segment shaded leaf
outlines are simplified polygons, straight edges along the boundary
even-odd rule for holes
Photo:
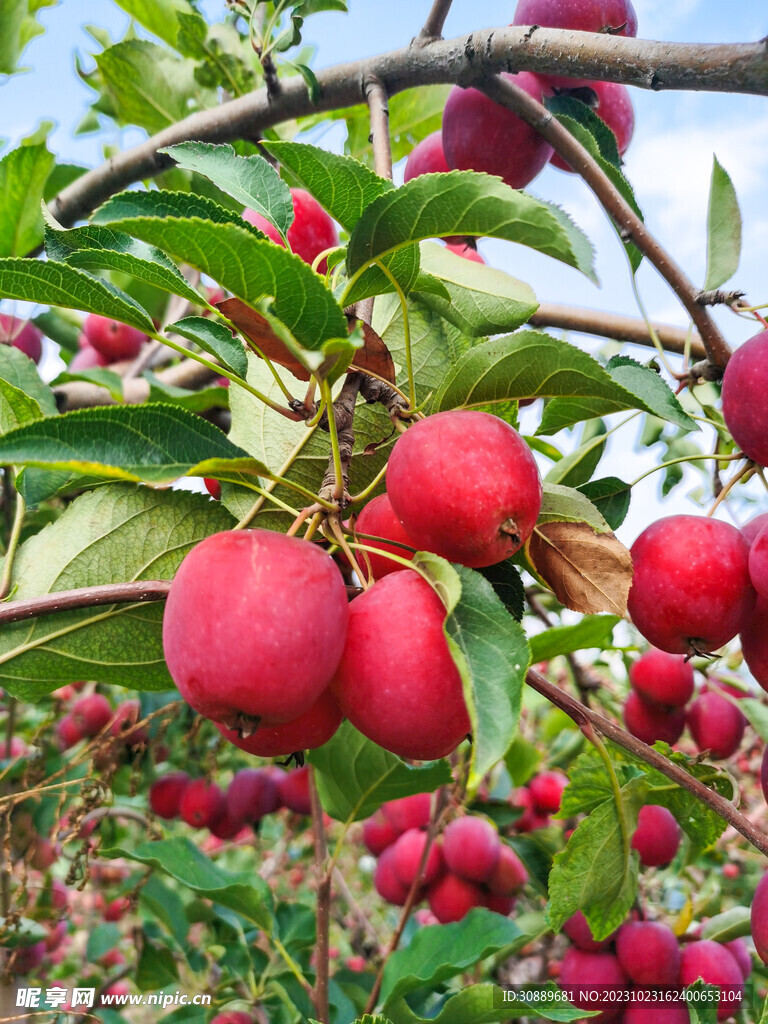
[[[348,721],[344,721],[330,741],[320,748],[310,751],[307,757],[316,770],[317,784],[324,810],[339,821],[360,820],[369,816],[385,802],[421,792],[431,792],[450,781],[450,770],[446,761],[440,760],[415,768],[406,765],[400,758],[378,746],[358,732]]]
[[[621,618],[616,615],[601,615],[591,616],[587,615],[580,622],[573,625],[556,626],[547,629],[543,632],[529,637],[532,658],[532,662],[547,661],[556,656],[571,653],[575,651],[593,648],[604,650],[613,647],[613,630]]]
[[[242,342],[233,336],[231,330],[216,321],[205,317],[190,316],[165,327],[166,332],[178,334],[196,343],[202,350],[215,357],[222,365],[244,380],[247,373],[247,358]],[[240,300],[227,300],[231,302]]]
[[[516,620],[521,621],[524,612],[525,596],[525,589],[518,569],[510,558],[493,565],[479,569],[481,574],[491,585],[503,604]]]
[[[616,530],[623,523],[629,508],[631,497],[631,490],[628,484],[616,477],[607,477],[595,480],[591,480],[578,486],[577,489],[587,497],[595,506],[604,518],[612,530]]]
[[[54,416],[59,413],[54,396],[49,386],[43,382],[35,365],[24,353],[12,346],[6,345],[0,345],[0,378],[22,391],[36,402],[45,416]]]

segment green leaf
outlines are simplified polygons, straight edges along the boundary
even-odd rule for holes
[[[92,222],[99,225],[110,225],[123,220],[149,217],[182,219],[199,218],[218,224],[232,224],[245,229],[255,237],[262,239],[267,237],[243,219],[241,215],[206,196],[191,192],[162,190],[142,191],[130,190],[113,196],[94,212]]]
[[[12,582],[13,600],[24,600],[64,590],[142,579],[172,579],[184,555],[208,534],[231,528],[233,521],[226,511],[203,495],[179,491],[154,491],[129,485],[112,485],[85,494],[73,501],[57,521],[23,543],[15,558]],[[173,690],[173,684],[165,666],[162,643],[162,603],[94,607],[56,613],[3,626],[0,632],[0,677],[4,688],[21,700],[35,701],[63,684],[85,678],[140,689]]]
[[[413,179],[400,188],[384,194],[368,206],[352,232],[348,248],[347,266],[351,277],[375,260],[411,243],[448,235],[483,235],[525,244],[580,270],[595,281],[592,246],[562,211],[523,192],[511,189],[498,179],[474,172],[456,171],[447,174],[427,175]]]
[[[575,399],[600,399],[612,411],[645,407],[637,397],[616,381],[595,359],[571,344],[542,333],[528,330],[479,344],[467,351],[446,376],[434,399],[434,411],[454,408],[486,406],[504,403],[514,399],[544,397],[555,399],[564,396]],[[591,408],[587,415],[578,418],[592,418]],[[548,402],[544,414],[553,404]],[[538,433],[545,433],[540,426]]]
[[[751,911],[749,907],[737,906],[714,916],[705,923],[701,930],[701,939],[712,940],[722,943],[726,943],[738,938],[751,936]]]
[[[189,930],[189,922],[186,917],[183,901],[176,890],[172,888],[156,874],[150,874],[140,891],[139,898],[141,907],[147,910],[151,916],[162,923],[180,948],[184,946]]]
[[[764,742],[768,743],[768,709],[761,701],[751,698],[745,698],[738,701],[738,707],[746,717],[759,736]]]
[[[589,420],[586,425],[581,444],[573,451],[559,460],[550,468],[545,477],[545,482],[575,488],[590,480],[603,455],[608,433],[602,420]],[[588,429],[594,424],[598,429]]]
[[[173,838],[141,843],[130,851],[118,847],[100,851],[102,856],[114,858],[121,857],[149,866],[166,874],[197,895],[209,899],[236,912],[268,934],[272,931],[274,917],[272,893],[266,882],[256,872],[235,873],[225,870],[212,861],[188,838]]]
[[[157,216],[152,210],[149,216],[122,217],[114,226],[150,243],[160,245],[178,259],[182,260],[211,277],[247,304],[257,307],[263,300],[272,300],[269,309],[260,308],[260,313],[268,312],[287,328],[306,352],[321,353],[329,342],[349,344],[346,317],[334,297],[317,274],[298,257],[268,240],[261,240],[244,225],[229,223],[214,223],[194,217]],[[105,207],[100,218],[102,222],[110,211]]]
[[[329,152],[310,145],[290,142],[265,141],[264,148],[294,175],[305,189],[310,192],[330,215],[348,232],[352,230],[367,206],[381,195],[394,189],[393,183],[377,175],[365,165],[354,159]]]
[[[166,946],[151,940],[146,940],[142,943],[139,959],[136,970],[135,982],[141,992],[157,991],[179,980],[178,968],[172,952]]]
[[[6,918],[0,918],[0,948],[7,949],[13,949],[34,944],[45,939],[48,933],[43,924],[28,918],[21,917],[6,921]]]
[[[77,351],[79,338],[82,332],[81,320],[68,310],[64,311],[56,308],[52,308],[33,317],[32,322],[48,337],[57,343],[64,350],[61,357],[66,358]]]
[[[185,142],[158,151],[168,155],[182,168],[202,174],[219,188],[245,206],[261,214],[285,234],[293,221],[294,213],[290,190],[267,160],[261,155],[238,156],[230,145],[216,145],[200,142]]]
[[[197,21],[205,23],[199,15],[193,15],[193,8],[187,0],[116,0],[117,5],[150,32],[172,46],[176,45],[179,29],[178,15],[194,16]]]
[[[611,532],[608,524],[593,504],[581,491],[563,485],[546,482],[543,485],[543,497],[537,525],[553,522],[585,522],[598,533]]]
[[[99,407],[74,411],[17,429],[0,440],[0,465],[30,465],[103,477],[107,479],[141,481],[156,484],[167,484],[185,475],[201,476],[206,474],[209,460],[222,461],[221,471],[226,472],[226,462],[236,461],[231,470],[268,473],[267,469],[249,458],[246,452],[231,443],[225,434],[211,423],[183,410],[163,404]]]
[[[611,529],[615,531],[623,523],[629,508],[631,496],[631,490],[628,484],[616,477],[609,477],[587,481],[576,488],[591,501],[605,519]]]
[[[203,413],[215,408],[226,408],[228,404],[228,392],[226,388],[218,386],[207,387],[197,390],[192,390],[164,383],[157,375],[146,369],[142,375],[149,384],[149,393],[147,401],[151,403],[164,403],[196,413]]]
[[[635,197],[632,187],[625,177],[621,170],[615,135],[595,112],[585,103],[575,97],[567,96],[556,96],[545,100],[545,104],[555,115],[560,122],[594,158],[619,193],[642,221],[643,216]],[[637,271],[642,261],[642,253],[631,241],[624,243],[633,273]]]
[[[735,274],[739,266],[742,242],[742,218],[735,190],[730,177],[714,155],[710,189],[707,222],[707,266],[705,278],[704,290],[718,289]]]
[[[530,938],[522,932],[513,921],[484,908],[473,908],[461,921],[450,924],[423,927],[417,931],[407,947],[394,952],[386,962],[381,987],[381,1002],[385,1013],[393,1002],[411,992],[423,988],[432,988],[461,973],[497,951],[528,942]]]
[[[31,40],[45,31],[37,20],[37,14],[41,9],[55,5],[58,0],[4,0],[0,6],[0,73],[9,75],[29,69],[17,67],[18,61],[24,49]]]
[[[230,329],[210,318],[194,316],[190,316],[165,327],[166,332],[178,334],[194,342],[205,352],[215,357],[221,364],[239,377],[245,380],[247,373],[247,357],[242,341],[233,335]]]
[[[45,233],[45,247],[48,258],[88,271],[107,270],[122,272],[161,290],[184,298],[196,305],[203,303],[203,298],[188,282],[176,265],[159,249],[134,239],[129,234],[94,225],[62,231],[47,223]]]
[[[602,651],[613,647],[613,629],[621,619],[617,616],[609,615],[585,615],[580,622],[572,625],[550,627],[540,634],[528,637],[533,662],[547,661],[556,656],[570,653],[580,650],[596,648]]]
[[[414,565],[427,572],[448,611],[444,629],[455,661],[462,677],[464,693],[472,724],[472,755],[470,785],[474,784],[504,756],[517,730],[524,679],[530,663],[530,653],[524,632],[507,610],[489,582],[476,571],[449,563],[435,555],[421,552],[414,558]]]
[[[475,338],[514,330],[527,322],[539,306],[530,286],[499,270],[466,259],[441,246],[431,243],[421,243],[421,269],[441,282],[447,292],[447,299],[433,292],[421,291],[420,296],[422,302],[462,330],[465,335]]]
[[[54,165],[54,158],[44,142],[36,145],[23,145],[7,153],[0,161],[0,194],[2,198],[0,205],[0,257],[22,256],[38,246],[43,238],[43,221],[41,205],[46,182]],[[0,14],[0,33],[2,30],[2,14]],[[0,42],[0,56],[2,52],[2,42]]]
[[[106,953],[116,947],[122,936],[120,930],[115,923],[96,924],[88,933],[86,952],[86,957],[90,963],[94,963]]]
[[[525,599],[525,590],[519,571],[511,559],[507,559],[499,563],[480,569],[480,573],[491,585],[493,589],[504,605],[517,621],[521,620],[524,613]]]
[[[139,330],[153,332],[154,325],[150,317],[142,307],[127,295],[107,282],[62,263],[31,259],[8,258],[0,260],[0,297],[76,309],[109,317],[138,328]]]
[[[21,391],[36,402],[45,416],[54,416],[59,414],[54,396],[51,390],[42,380],[35,365],[24,353],[12,346],[0,345],[0,378]]]
[[[625,392],[634,396],[632,404],[623,407],[641,409],[687,430],[697,430],[698,426],[686,413],[669,387],[655,370],[641,365],[629,357],[619,355],[612,358],[605,367],[605,371]],[[587,401],[559,397],[546,405],[537,434],[551,434],[582,420],[606,415],[617,410],[614,398],[594,399]]]
[[[564,1022],[580,1022],[584,1020],[584,1010],[580,1010],[563,1001],[560,994],[552,985],[552,998],[541,1005],[533,1001],[503,1002],[503,991],[495,984],[474,984],[449,997],[437,1015],[426,1018],[413,1012],[403,998],[394,1003],[387,1009],[392,1024],[492,1024],[496,1022],[504,1022],[521,1017],[528,1019],[541,1019]]]
[[[395,755],[378,746],[358,732],[348,721],[344,721],[332,739],[322,747],[309,752],[308,759],[316,770],[317,784],[324,810],[339,821],[360,820],[369,816],[385,802],[422,792],[431,792],[450,781],[450,769],[444,759],[418,767],[410,767]]]
[[[195,62],[175,55],[166,49],[146,40],[128,39],[110,46],[94,57],[101,76],[109,108],[107,112],[123,125],[136,125],[152,135],[181,121],[194,110],[210,106],[215,102],[215,91],[201,88],[195,77]]]
[[[604,939],[622,923],[634,901],[637,890],[637,854],[630,851],[629,843],[636,826],[638,812],[644,800],[645,784],[642,779],[634,779],[621,788],[621,804],[627,829],[626,846],[623,837],[619,808],[614,799],[608,799],[597,807],[580,823],[572,834],[565,849],[555,857],[549,879],[549,904],[547,910],[547,922],[557,931],[578,909],[582,910],[596,939]]]
[[[4,434],[17,428],[44,418],[39,405],[35,399],[29,397],[23,391],[4,380],[0,378],[0,434]]]

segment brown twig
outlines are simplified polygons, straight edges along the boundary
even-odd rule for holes
[[[698,290],[648,229],[595,160],[568,130],[541,104],[512,81],[495,76],[476,82],[477,87],[492,99],[510,109],[536,129],[566,162],[585,180],[617,227],[623,240],[633,242],[674,291],[698,330],[709,360],[718,370],[723,370],[731,354],[730,348],[706,308],[697,301]]]
[[[73,409],[117,404],[106,388],[84,381],[72,381],[54,387],[54,393],[61,412]],[[158,373],[158,377],[164,384],[196,390],[215,380],[215,373],[194,360],[186,359]],[[148,400],[151,385],[144,378],[135,377],[124,380],[123,391],[124,401],[128,404],[140,404]],[[127,368],[129,364],[116,364],[112,368],[119,373],[123,367]]]
[[[133,603],[165,600],[171,585],[170,581],[138,581],[134,582],[102,585],[52,593],[33,598],[0,604],[0,625],[11,623],[57,612],[122,603]]]
[[[309,765],[309,784],[314,845],[314,862],[317,881],[315,970],[316,974],[313,1001],[315,1012],[321,1024],[329,1024],[329,936],[332,875],[328,868],[327,846],[322,808],[314,774],[314,767]]]
[[[330,457],[328,468],[318,493],[321,499],[329,501],[337,500],[343,508],[348,501],[349,471],[353,455],[354,439],[354,415],[357,398],[361,386],[363,375],[357,372],[348,374],[339,394],[333,403],[332,408],[327,410],[320,422],[320,427],[327,429],[328,415],[334,415],[342,470],[342,481],[337,481],[333,456]],[[343,491],[340,496],[335,493],[340,483]]]
[[[653,347],[653,341],[645,321],[639,318],[558,304],[542,303],[530,319],[529,324],[539,327],[552,327]],[[656,323],[652,323],[653,328],[664,349],[681,355],[685,353],[688,330]],[[705,359],[706,353],[697,331],[690,334],[690,354],[697,359]]]
[[[314,103],[301,76],[285,79],[279,98],[272,98],[264,88],[185,118],[132,148],[115,155],[65,188],[51,204],[52,215],[66,227],[85,217],[111,195],[137,181],[155,176],[172,165],[171,159],[158,150],[188,140],[222,142],[255,137],[274,125],[312,113],[335,110],[366,102],[362,84],[368,76],[375,76],[384,83],[388,96],[420,85],[453,83],[472,84],[481,73],[524,70],[589,79],[610,80],[643,88],[768,94],[768,55],[765,41],[739,44],[692,44],[647,41],[605,34],[510,27],[487,29],[450,40],[435,41],[429,47],[408,47],[361,61],[344,63],[318,72],[319,99]]]
[[[452,0],[433,0],[433,4],[425,22],[418,36],[412,41],[412,45],[423,46],[441,39],[444,25],[452,4]]]
[[[599,733],[660,772],[676,784],[690,792],[713,810],[731,825],[759,851],[768,857],[768,835],[759,829],[728,800],[704,784],[654,749],[628,733],[620,727],[587,707],[552,683],[534,669],[529,669],[526,678],[528,685],[541,694],[566,713],[580,727],[589,724]]]
[[[373,75],[369,75],[364,82],[364,90],[365,98],[369,108],[371,131],[370,139],[372,144],[374,156],[374,168],[377,174],[381,177],[392,179],[392,157],[389,130],[389,113],[387,92],[381,80]]]

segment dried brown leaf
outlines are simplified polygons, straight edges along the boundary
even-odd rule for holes
[[[551,588],[560,602],[567,608],[586,614],[605,612],[621,615],[626,613],[628,596],[633,574],[630,551],[611,533],[596,533],[587,523],[551,522],[537,526],[528,543],[528,556],[536,571]]]

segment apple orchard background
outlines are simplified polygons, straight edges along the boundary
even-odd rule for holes
[[[741,268],[734,282],[754,304],[768,300],[768,106],[764,97],[696,92],[651,92],[630,89],[636,115],[635,135],[624,163],[649,227],[696,283],[703,283],[706,253],[705,224],[713,152],[732,177],[744,220]],[[62,159],[94,166],[101,161],[105,134],[74,136],[74,131],[93,95],[74,73],[75,50],[90,68],[89,51],[97,49],[84,27],[90,25],[108,30],[113,39],[121,39],[130,19],[104,0],[68,0],[40,14],[47,33],[30,43],[21,62],[32,70],[0,85],[3,130],[12,146],[31,131],[40,112],[58,122],[48,144]],[[540,301],[556,301],[639,316],[628,267],[610,224],[585,183],[548,165],[527,191],[565,206],[595,245],[601,289],[593,286],[579,273],[539,253],[502,241],[484,238],[478,247],[488,263],[529,281]],[[420,29],[425,7],[410,0],[351,0],[349,15],[321,14],[308,20],[305,41],[316,46],[315,69],[401,47]],[[724,42],[763,38],[768,32],[768,7],[764,0],[748,0],[735,5],[717,0],[635,0],[640,38],[689,42]],[[652,475],[635,488],[629,513],[616,535],[629,545],[651,519],[675,513],[700,513],[709,500],[704,492],[701,506],[691,499],[705,479],[701,471],[686,465],[682,483],[661,499],[659,474]],[[456,0],[443,31],[446,39],[480,28],[509,23],[515,10],[512,0]],[[641,296],[650,318],[686,327],[684,310],[647,260],[636,278]],[[711,312],[734,347],[754,333],[754,324],[716,306]],[[601,463],[603,474],[620,473],[630,439],[639,437],[639,429],[622,431],[618,441],[611,439]],[[342,150],[343,128],[306,136],[326,149]],[[132,129],[113,133],[107,141],[123,150],[146,136]],[[634,455],[637,476],[658,462],[658,449],[651,448]],[[206,0],[200,6],[207,17],[221,18],[224,0]],[[717,515],[727,518],[739,513],[739,502],[724,503]],[[62,364],[53,359],[42,367],[44,376],[54,376]],[[580,336],[578,344],[595,352],[605,344]],[[762,488],[758,481],[739,492],[760,499]],[[537,413],[522,411],[521,423],[524,434]],[[637,359],[648,360],[648,350],[636,347]],[[395,168],[395,181],[402,181],[403,164]],[[609,430],[622,414],[606,418]],[[752,514],[743,504],[741,522]]]

